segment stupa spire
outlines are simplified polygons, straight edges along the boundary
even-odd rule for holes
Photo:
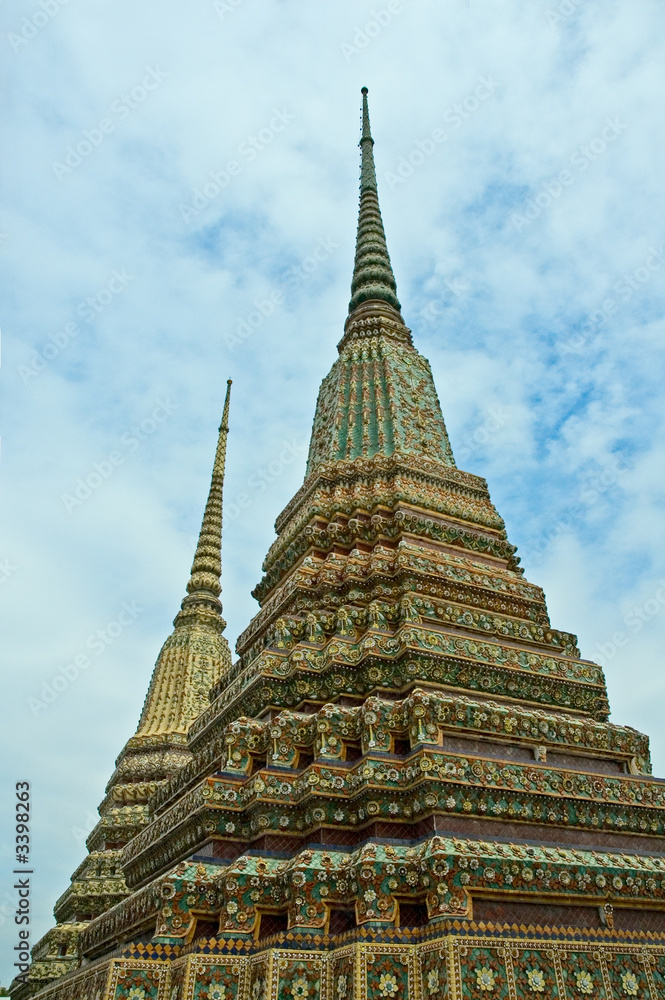
[[[371,135],[367,95],[367,87],[362,87],[362,131],[360,143],[361,155],[359,214],[354,269],[351,288],[352,296],[349,305],[350,313],[363,302],[370,300],[383,300],[399,311],[400,305],[396,292],[396,283],[391,264],[379,205],[376,175],[373,152],[374,141]]]
[[[426,457],[447,466],[455,465],[429,363],[416,350],[402,316],[379,207],[367,97],[367,88],[363,88],[359,219],[351,299],[342,337],[338,345],[339,357],[321,386],[310,442],[306,477],[330,463],[396,455]]]
[[[212,475],[211,484],[187,589],[187,594],[182,603],[182,610],[202,602],[211,605],[221,613],[221,604],[219,597],[221,590],[221,548],[223,501],[223,487],[228,431],[228,420],[232,380],[228,379],[227,388]]]
[[[208,703],[208,692],[230,666],[231,658],[227,643],[222,634],[227,624],[222,617],[221,590],[221,562],[223,487],[227,443],[231,380],[228,380],[209,492],[185,598],[174,621],[174,630],[163,646],[156,664],[137,731],[136,737],[159,734],[186,734],[190,724]]]
[[[90,920],[121,901],[128,893],[120,865],[120,850],[148,823],[150,815],[148,803],[157,790],[193,759],[188,746],[188,732],[193,722],[209,705],[209,694],[231,668],[231,654],[223,632],[226,624],[222,616],[221,591],[221,543],[223,486],[226,452],[231,380],[228,380],[210,487],[187,590],[172,630],[157,658],[136,733],[127,742],[116,761],[116,766],[99,809],[100,819],[87,839],[88,855],[76,869],[69,887],[57,902],[54,912],[58,923],[35,945],[30,975],[31,983],[39,986],[76,967],[81,932]],[[20,1000],[25,1000],[34,993],[34,989],[16,994]]]

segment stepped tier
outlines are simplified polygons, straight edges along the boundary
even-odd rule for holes
[[[354,844],[378,832],[380,836],[409,839],[439,830],[463,832],[470,826],[478,836],[535,836],[523,824],[536,824],[539,840],[612,844],[615,832],[636,849],[655,850],[665,832],[665,784],[643,775],[649,771],[647,740],[638,733],[603,723],[595,723],[418,690],[399,703],[371,697],[355,708],[327,705],[313,715],[284,712],[267,721],[238,719],[219,732],[213,754],[222,766],[213,776],[197,779],[193,765],[160,790],[151,803],[156,817],[123,851],[123,866],[130,886],[143,883],[190,851],[233,857],[252,846],[294,852],[308,842]],[[210,761],[197,761],[199,774],[210,770]],[[188,778],[190,787],[183,795],[182,785]]]
[[[332,910],[352,907],[357,925],[399,925],[399,902],[424,905],[427,921],[472,919],[476,899],[479,911],[488,916],[493,904],[519,899],[522,904],[542,899],[543,894],[565,894],[567,906],[573,908],[577,902],[604,909],[610,894],[613,902],[608,912],[641,909],[647,901],[665,903],[665,862],[662,857],[543,846],[531,846],[434,836],[415,846],[368,843],[355,850],[309,848],[290,858],[243,856],[230,863],[194,861],[181,863],[169,875],[134,894],[121,913],[114,909],[98,919],[84,932],[84,948],[91,956],[116,940],[119,915],[126,927],[143,929],[150,923],[154,944],[185,944],[198,921],[215,922],[218,933],[231,942],[255,933],[264,914],[284,913],[290,928],[314,935],[329,932]]]

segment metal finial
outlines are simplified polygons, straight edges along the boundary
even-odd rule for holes
[[[362,128],[361,145],[364,140],[369,140],[373,145],[373,140],[371,135],[369,115],[367,95],[368,95],[368,88],[363,87],[361,91],[362,95]]]

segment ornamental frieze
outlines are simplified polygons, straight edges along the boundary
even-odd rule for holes
[[[342,540],[349,545],[359,542],[369,545],[382,538],[392,539],[397,543],[405,532],[435,542],[461,547],[469,552],[487,555],[503,561],[504,565],[517,572],[516,548],[503,537],[498,537],[475,527],[471,530],[463,524],[444,523],[434,517],[425,517],[398,511],[394,518],[381,518],[373,522],[370,518],[354,518],[347,521],[347,536]],[[282,553],[268,564],[264,562],[265,576],[251,594],[261,603],[289,569],[312,547],[323,553],[342,543],[331,537],[325,525],[320,528],[312,526],[312,532],[303,531],[285,547]]]
[[[267,569],[312,521],[322,519],[329,522],[331,531],[335,530],[335,537],[342,542],[349,539],[344,530],[345,523],[357,510],[369,512],[370,516],[386,515],[404,505],[424,509],[439,515],[446,515],[477,525],[495,530],[505,537],[505,525],[487,496],[479,496],[468,490],[444,488],[421,479],[397,475],[390,481],[378,478],[337,485],[329,494],[312,496],[306,508],[286,523],[266,556],[265,564]]]
[[[186,939],[195,913],[219,918],[220,933],[229,936],[251,934],[262,911],[268,908],[286,910],[290,927],[324,930],[331,905],[353,905],[357,924],[395,921],[398,898],[424,898],[430,920],[449,916],[471,921],[476,894],[488,898],[497,893],[540,898],[559,894],[588,903],[620,905],[647,899],[665,909],[665,862],[659,857],[540,846],[524,846],[434,836],[418,847],[371,843],[351,852],[329,849],[305,849],[289,860],[246,855],[229,864],[182,862],[170,873],[92,922],[84,934],[85,946],[98,946],[126,927],[152,916],[156,919],[155,935],[166,945]]]
[[[336,485],[356,481],[370,481],[379,475],[391,480],[397,474],[402,474],[409,478],[425,478],[440,485],[444,488],[480,497],[490,497],[486,480],[479,476],[453,467],[438,460],[436,456],[422,456],[415,457],[395,451],[390,457],[380,454],[359,457],[350,462],[342,460],[320,465],[314,474],[306,478],[304,483],[276,520],[274,529],[280,534],[289,520],[298,514],[300,509],[310,504],[312,498],[320,490],[324,491],[334,489]]]
[[[371,631],[393,631],[403,620],[413,617],[412,608],[416,611],[418,619],[459,627],[484,634],[550,647],[558,653],[579,657],[575,636],[536,624],[502,615],[492,614],[462,605],[451,605],[436,598],[424,597],[417,593],[408,595],[403,601],[390,603],[374,600],[367,606],[342,606],[336,609],[312,609],[301,617],[281,616],[264,633],[259,641],[243,651],[249,661],[264,648],[287,649],[292,647],[300,640],[322,644],[328,637],[348,634],[348,620],[352,622],[353,634]]]
[[[434,595],[492,611],[502,612],[550,627],[542,590],[498,568],[489,573],[487,568],[465,557],[447,553],[435,553],[403,537],[391,557],[399,574],[399,587],[396,593],[402,596],[409,590],[421,590],[425,587]],[[371,553],[355,548],[346,554],[332,553],[327,557],[335,560],[336,571],[335,590],[325,597],[333,605],[355,600],[366,602],[378,596],[371,591],[371,581],[362,580],[362,589],[358,589],[358,581],[348,580],[348,576],[367,577]],[[298,595],[291,576],[270,597],[237,642],[238,651],[245,652],[271,621],[284,614],[295,601],[308,610],[316,610],[315,597],[303,601]],[[320,573],[325,561],[307,556],[305,562],[316,574],[314,582],[307,580],[306,587],[318,586]],[[432,578],[423,584],[412,575],[414,571]],[[557,633],[574,642],[576,638],[567,633]],[[340,597],[340,586],[345,588]]]
[[[307,947],[296,949],[280,934],[269,952],[246,955],[239,950],[229,955],[215,940],[207,942],[206,951],[178,956],[181,947],[162,945],[159,953],[146,962],[126,948],[128,957],[115,958],[53,985],[44,994],[44,1000],[191,1000],[375,1000],[405,1000],[413,996],[425,1000],[527,1000],[575,1000],[592,995],[604,1000],[635,997],[654,998],[661,996],[665,958],[662,948],[647,940],[637,943],[629,936],[611,943],[598,933],[595,940],[567,941],[552,928],[529,940],[510,932],[488,932],[471,921],[465,921],[465,932],[448,920],[446,929],[432,939],[416,933],[410,941],[398,941],[397,936],[363,929],[358,943],[323,946],[302,928],[299,932],[300,944],[309,936]]]
[[[334,664],[358,664],[368,655],[393,659],[402,656],[408,650],[432,650],[442,657],[455,656],[470,662],[470,669],[480,664],[511,668],[515,673],[513,678],[516,683],[521,672],[536,677],[556,678],[557,682],[591,685],[605,692],[604,679],[601,667],[590,662],[541,653],[486,640],[478,640],[429,628],[424,624],[404,623],[393,634],[383,634],[376,631],[367,632],[356,641],[353,617],[349,612],[347,638],[337,630],[331,639],[325,633],[322,626],[314,621],[310,623],[310,632],[320,628],[320,633],[290,648],[284,643],[284,652],[265,650],[257,658],[256,664],[264,675],[287,676],[302,669],[321,673]],[[541,700],[536,688],[544,685],[534,683],[533,700]],[[323,648],[314,648],[313,644],[319,642]],[[490,683],[484,683],[485,690],[490,690]],[[418,618],[414,604],[413,617]]]
[[[332,550],[343,543],[350,548],[355,545],[372,545],[380,539],[392,539],[395,546],[406,532],[441,544],[457,546],[470,552],[491,556],[502,561],[504,567],[517,572],[516,547],[504,538],[494,536],[476,529],[470,531],[462,524],[444,524],[434,518],[411,515],[398,511],[395,517],[351,518],[347,523],[345,537],[341,539],[331,537],[328,524],[310,525],[285,547],[282,553],[269,565],[265,563],[266,574],[251,593],[261,604],[282,578],[310,548],[322,553]]]
[[[184,825],[190,831],[185,842],[190,851],[211,835],[248,837],[261,831],[302,832],[323,823],[354,827],[368,819],[409,820],[436,812],[485,815],[489,817],[632,832],[662,834],[664,830],[665,790],[646,781],[597,773],[593,760],[580,760],[580,771],[569,771],[536,763],[512,763],[421,749],[405,761],[366,759],[351,767],[334,767],[336,748],[333,743],[329,766],[317,761],[302,772],[289,774],[281,767],[278,773],[262,770],[241,785],[229,775],[212,777],[183,796],[126,847],[122,860],[133,883],[145,867],[145,852]],[[288,758],[284,729],[275,723],[270,733],[278,756]],[[364,710],[371,740],[376,730],[380,740],[380,715],[372,704]],[[229,761],[238,769],[248,761],[234,758],[231,743]],[[165,864],[178,855],[166,849]],[[265,753],[263,741],[257,741],[256,750]]]
[[[217,759],[226,770],[245,775],[255,754],[268,753],[266,762],[290,766],[289,761],[297,762],[299,749],[311,750],[315,757],[342,758],[344,740],[359,740],[363,752],[376,751],[391,752],[394,735],[408,735],[414,745],[419,742],[439,742],[457,731],[482,734],[525,746],[544,760],[549,749],[585,750],[613,755],[637,773],[649,774],[651,770],[647,737],[633,730],[605,722],[553,715],[515,705],[508,706],[493,702],[479,702],[465,697],[415,689],[409,697],[399,702],[386,702],[378,698],[369,699],[366,708],[344,708],[335,704],[324,705],[315,715],[299,715],[283,710],[272,722],[242,718],[212,729],[194,761],[157,790],[151,804],[152,811],[159,810]]]
[[[236,716],[257,717],[269,706],[279,709],[296,707],[306,700],[324,703],[341,696],[364,697],[379,688],[402,693],[421,682],[479,691],[487,696],[530,701],[533,707],[559,707],[591,716],[599,721],[606,721],[608,712],[602,673],[596,665],[577,661],[558,661],[551,657],[539,658],[534,652],[518,653],[514,650],[438,634],[430,644],[423,638],[423,647],[437,646],[437,653],[425,656],[407,648],[397,657],[391,655],[386,643],[395,642],[394,637],[386,637],[383,656],[377,657],[375,647],[367,646],[367,637],[357,644],[333,642],[333,652],[304,647],[291,651],[289,655],[265,652],[233,682],[230,690],[221,693],[193,735],[192,748],[198,750]],[[498,665],[480,662],[482,655],[496,655],[504,658]],[[441,655],[441,644],[451,643],[452,656]],[[320,657],[328,656],[327,666],[321,670]],[[418,647],[420,634],[408,638]],[[559,665],[568,676],[559,676]],[[489,650],[478,649],[482,645],[488,646]]]

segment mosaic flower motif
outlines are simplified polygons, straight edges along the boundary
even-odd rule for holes
[[[258,978],[253,982],[252,993],[252,1000],[262,1000],[264,993],[264,983],[263,979]]]
[[[637,996],[638,994],[639,985],[638,980],[634,973],[630,972],[621,973],[621,980],[624,994],[628,996]]]
[[[491,993],[496,985],[496,977],[492,970],[485,966],[481,969],[476,969],[476,979],[478,983],[478,988],[484,993]]]
[[[341,999],[347,996],[347,976],[343,974],[340,974],[337,979],[336,989],[337,995]]]
[[[494,972],[490,969],[486,967],[476,969],[477,984],[480,990],[484,992],[490,992],[494,990],[496,985],[496,978]]]
[[[576,973],[576,981],[577,991],[584,995],[592,995],[594,987],[592,977],[590,973],[586,971]]]
[[[294,998],[303,998],[308,996],[310,991],[310,987],[306,979],[301,977],[293,981],[291,988],[292,994]]]
[[[437,969],[433,969],[428,972],[427,979],[427,988],[430,994],[434,994],[438,992],[439,986],[439,975]]]
[[[127,1000],[147,1000],[147,995],[145,991],[142,987],[131,987],[127,996]]]
[[[539,993],[544,992],[546,983],[545,976],[541,970],[537,969],[527,970],[527,979],[529,987],[532,992]]]
[[[384,973],[380,976],[379,983],[379,988],[381,996],[390,998],[395,996],[398,991],[398,984],[395,975]]]

